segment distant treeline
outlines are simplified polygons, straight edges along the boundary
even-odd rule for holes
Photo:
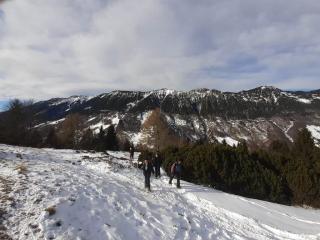
[[[0,143],[22,146],[37,147],[46,147],[72,149],[80,149],[101,151],[110,150],[128,150],[132,144],[127,140],[119,140],[115,131],[115,127],[111,125],[106,129],[100,128],[98,134],[94,134],[92,130],[84,127],[84,120],[82,116],[78,114],[69,114],[64,121],[55,126],[45,126],[40,132],[38,128],[34,128],[34,123],[35,115],[32,111],[31,105],[32,101],[23,102],[17,99],[11,101],[8,105],[8,110],[0,115]]]

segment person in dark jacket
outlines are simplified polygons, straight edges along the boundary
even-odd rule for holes
[[[129,151],[130,155],[130,160],[132,161],[134,157],[134,146],[131,146]]]
[[[158,152],[157,152],[154,157],[154,161],[153,164],[154,162],[155,172],[155,176],[156,178],[160,178],[161,177],[160,170],[162,162],[161,158],[160,157]]]
[[[182,172],[182,160],[179,160],[177,161],[176,162],[172,164],[171,169],[171,173],[170,177],[169,184],[172,184],[172,181],[175,176],[177,179],[177,188],[181,188],[180,184],[180,180]]]
[[[145,178],[145,188],[149,191],[151,191],[150,181],[151,173],[154,173],[153,167],[151,162],[149,161],[151,160],[144,160],[144,162],[142,166],[143,173]]]

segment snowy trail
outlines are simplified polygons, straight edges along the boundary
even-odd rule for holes
[[[13,199],[10,204],[6,204],[7,218],[6,224],[9,233],[13,239],[102,239],[244,239],[320,239],[320,211],[284,206],[241,197],[195,185],[186,182],[182,182],[183,189],[177,189],[173,186],[168,185],[168,178],[151,179],[152,193],[145,192],[143,188],[143,176],[139,169],[129,168],[126,153],[109,153],[115,156],[108,156],[98,153],[89,153],[66,150],[37,149],[13,147],[0,144],[0,176],[14,183],[12,187],[12,192],[8,194]],[[50,216],[44,209],[52,206],[57,211]]]

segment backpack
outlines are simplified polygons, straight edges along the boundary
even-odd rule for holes
[[[180,174],[182,171],[182,165],[178,163],[179,164],[176,164],[175,168],[175,172]]]
[[[176,163],[173,163],[171,166],[171,173],[175,173],[176,167]]]

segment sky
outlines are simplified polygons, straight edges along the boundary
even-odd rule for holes
[[[0,112],[5,111],[8,103],[6,100],[1,101],[0,99]]]
[[[93,95],[114,90],[146,90],[164,88],[183,90],[202,88],[216,89],[224,91],[238,91],[264,85],[293,90],[320,88],[320,0],[144,0],[65,0],[61,1],[43,0],[12,0],[0,1],[0,102],[12,98],[33,99],[37,100],[74,95]]]

